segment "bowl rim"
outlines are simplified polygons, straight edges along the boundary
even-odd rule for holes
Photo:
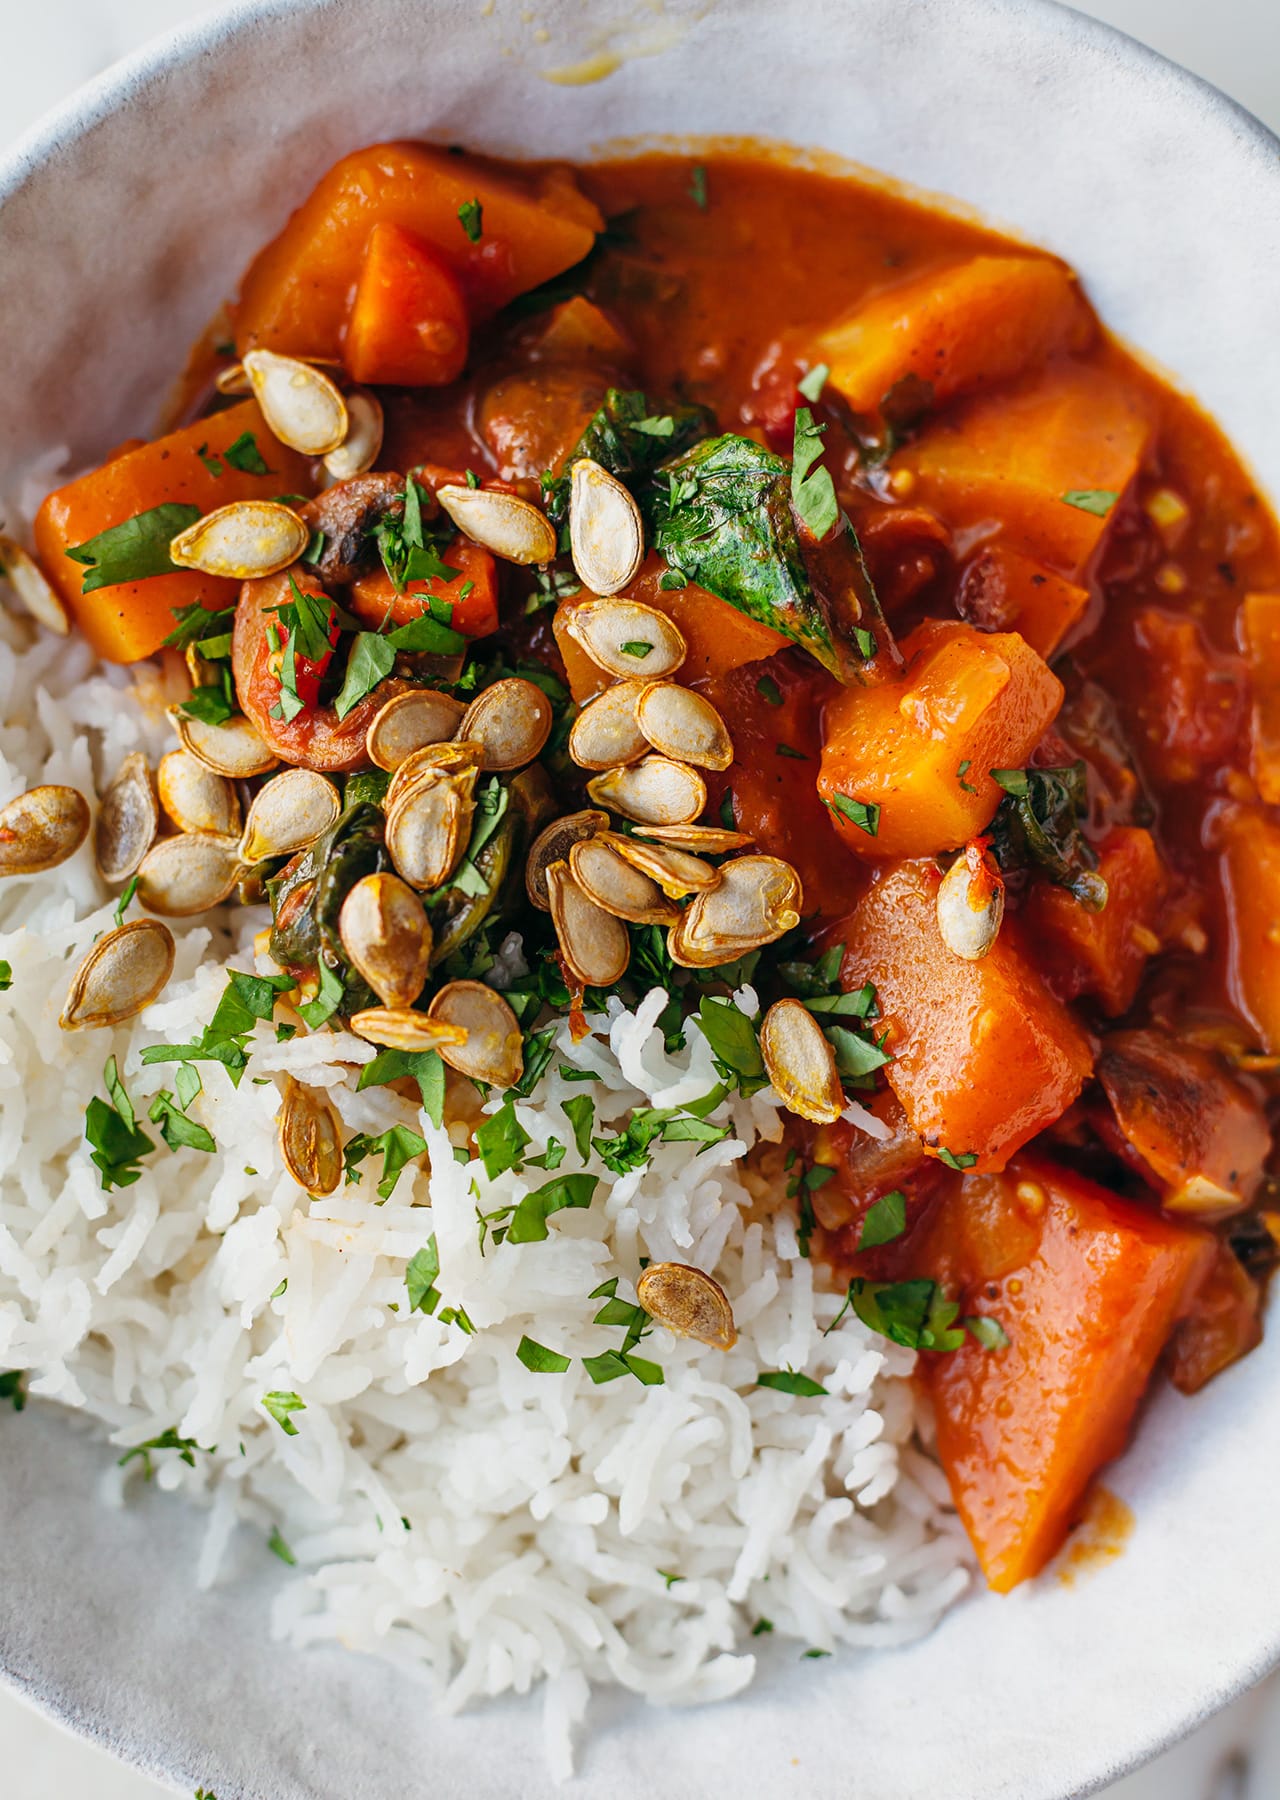
[[[0,213],[32,177],[121,110],[145,96],[160,93],[168,77],[221,48],[238,34],[294,15],[342,10],[351,0],[228,0],[160,32],[80,85],[31,124],[0,153]],[[1004,18],[1027,38],[1054,36],[1061,42],[1107,51],[1139,82],[1159,80],[1175,93],[1192,118],[1231,127],[1245,145],[1266,153],[1280,186],[1280,134],[1211,82],[1127,32],[1060,0],[958,0]],[[1125,1761],[1077,1790],[1077,1800],[1094,1794],[1172,1748],[1280,1665],[1280,1616],[1268,1641],[1243,1664],[1210,1671],[1195,1707],[1176,1723],[1135,1730]],[[122,1743],[99,1713],[83,1714],[59,1697],[56,1686],[0,1664],[0,1684],[41,1715],[176,1791],[173,1773],[140,1743]],[[886,178],[920,201],[967,206],[963,193],[932,193]],[[79,1421],[58,1408],[45,1410],[73,1430]],[[996,230],[1017,230],[996,216],[988,218]],[[1160,370],[1162,378],[1179,387],[1178,374]]]

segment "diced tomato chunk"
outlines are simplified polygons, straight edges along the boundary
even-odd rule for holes
[[[960,1302],[961,1312],[996,1318],[1010,1342],[992,1351],[971,1340],[954,1352],[923,1356],[922,1368],[936,1414],[938,1451],[957,1506],[991,1587],[1002,1593],[1037,1573],[1059,1548],[1093,1476],[1122,1450],[1158,1356],[1215,1259],[1214,1237],[1114,1196],[1084,1178],[1032,1156],[1022,1156],[1002,1175],[969,1180],[933,1213],[928,1268]]]
[[[420,238],[394,224],[384,220],[372,227],[344,336],[343,358],[353,379],[364,383],[438,387],[456,380],[465,365],[469,341],[468,310],[457,278],[445,258]]]

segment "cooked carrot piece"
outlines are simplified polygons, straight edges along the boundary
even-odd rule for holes
[[[1259,810],[1233,806],[1219,815],[1221,847],[1220,870],[1225,892],[1228,933],[1227,975],[1232,1000],[1257,1032],[1264,1050],[1280,1055],[1280,829]]]
[[[869,298],[819,338],[816,356],[830,366],[829,381],[856,413],[875,412],[891,388],[908,376],[928,384],[932,403],[940,406],[962,393],[1010,379],[1037,366],[1054,350],[1084,348],[1097,329],[1072,272],[1061,263],[1042,257],[984,255],[917,275]]]
[[[550,168],[519,178],[483,159],[407,142],[391,142],[356,151],[333,166],[247,272],[236,312],[236,336],[241,352],[258,345],[301,356],[338,357],[351,296],[372,229],[383,221],[413,233],[441,252],[458,277],[474,317],[489,315],[514,297],[583,259],[604,221],[567,172]]]
[[[1012,393],[977,397],[933,424],[894,458],[894,467],[914,476],[912,498],[934,507],[953,528],[1000,520],[1002,541],[1074,579],[1097,548],[1108,522],[1137,472],[1151,432],[1151,422],[1133,391],[1092,368],[1075,366],[1053,371]]]
[[[1067,890],[1043,880],[1035,882],[1024,912],[1024,924],[1065,999],[1085,993],[1095,994],[1108,1016],[1118,1016],[1132,1004],[1149,957],[1161,948],[1156,928],[1170,881],[1152,835],[1142,828],[1114,827],[1098,847],[1098,872],[1109,886],[1106,906],[1099,912],[1090,912]]]
[[[383,568],[357,577],[350,591],[350,610],[375,630],[388,617],[394,626],[404,625],[428,610],[428,599],[444,600],[451,608],[449,624],[466,637],[474,639],[489,635],[499,628],[496,561],[489,551],[459,536],[440,552],[445,564],[459,571],[450,581],[435,577],[408,582],[403,594],[398,594]]]
[[[1023,1156],[1002,1176],[965,1180],[958,1195],[936,1210],[931,1269],[961,1301],[961,1312],[994,1316],[1010,1340],[994,1351],[970,1340],[954,1352],[923,1357],[923,1372],[936,1410],[939,1456],[990,1587],[1003,1593],[1039,1571],[1060,1546],[1092,1477],[1121,1451],[1158,1356],[1214,1260],[1215,1240],[1208,1232],[1172,1223],[1046,1161]]]
[[[1067,581],[1025,556],[998,543],[985,549],[970,563],[963,576],[956,604],[963,618],[985,630],[999,632],[1017,631],[1038,654],[1048,660],[1088,609],[1090,598],[1087,589]]]
[[[1018,943],[1010,920],[981,961],[963,961],[946,948],[938,928],[935,899],[941,876],[932,861],[902,862],[885,869],[835,935],[847,944],[841,977],[848,989],[874,984],[893,1059],[885,1071],[911,1126],[935,1157],[943,1153],[977,1169],[1000,1169],[1024,1143],[1059,1116],[1077,1095],[1092,1066],[1091,1047],[1082,1029],[1050,991]]]
[[[1241,633],[1249,664],[1253,702],[1251,760],[1252,775],[1264,802],[1280,805],[1280,594],[1247,594],[1241,609]]]
[[[65,552],[138,514],[167,503],[186,503],[206,512],[235,501],[271,498],[284,493],[311,493],[311,462],[285,447],[270,434],[256,402],[247,400],[149,444],[127,449],[96,469],[48,495],[34,521],[37,550],[48,577],[60,591],[85,636],[98,654],[111,661],[131,662],[152,654],[174,627],[173,609],[197,603],[213,608],[234,605],[240,586],[235,580],[187,571],[116,583],[86,594],[81,591],[88,570]],[[267,474],[255,474],[252,453],[227,463],[226,455],[247,433],[253,440],[252,448],[268,467]]]
[[[344,361],[351,376],[359,382],[413,386],[443,386],[459,377],[465,364],[469,340],[467,307],[457,278],[441,253],[398,225],[383,220],[373,227],[364,256],[344,340]]]
[[[663,589],[659,583],[667,565],[660,556],[651,555],[627,590],[627,597],[659,610],[671,618],[685,637],[688,654],[678,677],[683,685],[695,685],[719,678],[746,663],[768,657],[791,642],[781,634],[737,611],[733,606],[691,583],[682,589]],[[611,678],[598,668],[568,634],[565,625],[575,606],[594,597],[584,592],[562,601],[555,615],[554,627],[557,644],[565,663],[573,698],[580,703],[608,686]]]
[[[1056,715],[1063,697],[1062,684],[1018,634],[987,634],[960,622],[925,621],[900,642],[907,664],[903,677],[874,686],[845,688],[828,704],[819,794],[832,810],[832,820],[850,847],[867,857],[921,856],[960,846],[989,824],[1004,793],[989,771],[1022,766]],[[852,816],[850,808],[879,807],[874,833],[866,828],[864,811]]]

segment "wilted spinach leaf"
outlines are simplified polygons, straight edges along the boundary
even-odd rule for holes
[[[1088,810],[1086,766],[1083,760],[1066,767],[991,771],[1007,792],[990,826],[991,848],[1004,872],[1039,868],[1054,884],[1067,888],[1088,911],[1100,912],[1108,901],[1107,881],[1096,873],[1096,855],[1080,829]]]

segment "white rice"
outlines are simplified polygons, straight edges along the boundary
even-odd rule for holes
[[[545,1243],[480,1247],[476,1221],[549,1178],[535,1169],[486,1181],[480,1163],[457,1164],[449,1135],[385,1088],[356,1093],[354,1068],[374,1052],[350,1034],[324,1031],[283,1043],[260,1025],[240,1089],[212,1062],[192,1112],[217,1138],[219,1154],[156,1149],[136,1185],[105,1194],[83,1139],[83,1113],[113,1052],[143,1123],[151,1095],[173,1082],[174,1065],[141,1066],[144,1045],[195,1038],[214,1012],[229,963],[248,970],[263,908],[177,925],[177,971],[163,998],[126,1029],[65,1035],[57,1023],[71,968],[112,916],[87,845],[57,870],[0,885],[0,956],[13,966],[12,988],[0,996],[0,1369],[29,1369],[31,1392],[96,1420],[112,1446],[133,1447],[169,1429],[204,1446],[190,1469],[173,1450],[156,1452],[154,1480],[209,1507],[197,1582],[215,1583],[237,1525],[280,1533],[299,1564],[275,1608],[276,1631],[300,1644],[336,1639],[428,1672],[445,1708],[542,1683],[545,1751],[563,1776],[593,1683],[615,1682],[655,1703],[688,1704],[737,1694],[754,1676],[753,1631],[764,1620],[803,1650],[893,1646],[925,1633],[968,1583],[970,1559],[938,1469],[917,1447],[911,1355],[847,1317],[826,1337],[839,1302],[800,1253],[790,1203],[768,1196],[741,1160],[754,1141],[779,1138],[780,1115],[769,1093],[716,1110],[734,1135],[694,1157],[688,1144],[655,1145],[648,1168],[615,1179],[592,1154],[599,1183],[591,1209],[556,1214]],[[58,641],[0,615],[0,805],[36,781],[67,782],[88,793],[135,747],[155,758],[171,743],[155,669],[102,668],[80,640]],[[599,1129],[620,1129],[636,1105],[682,1105],[715,1081],[709,1049],[691,1024],[686,1050],[668,1057],[654,1022],[665,997],[655,991],[631,1014],[615,1003],[576,1046],[565,1027],[536,1102],[516,1105],[534,1155],[554,1136],[570,1146],[561,1173],[580,1168],[563,1099],[590,1093]],[[614,1275],[629,1300],[644,1257],[692,1263],[714,1273],[732,1299],[741,1340],[727,1355],[653,1331],[639,1350],[664,1370],[664,1385],[592,1384],[579,1359],[622,1345],[622,1330],[595,1325],[592,1290]],[[430,1171],[407,1168],[390,1200],[377,1205],[378,1158],[332,1198],[309,1202],[282,1171],[274,1135],[282,1072],[327,1089],[350,1132],[411,1123],[428,1141]],[[443,1306],[464,1308],[475,1334],[408,1308],[405,1264],[436,1233]],[[758,1372],[788,1367],[821,1381],[827,1397],[800,1398],[755,1386]],[[523,1334],[575,1359],[565,1374],[531,1374],[515,1356]],[[306,1404],[290,1437],[261,1408],[269,1390],[294,1390]],[[141,1458],[120,1467],[105,1454],[104,1494],[118,1504],[144,1475]],[[560,1064],[593,1071],[592,1085],[565,1081]]]

